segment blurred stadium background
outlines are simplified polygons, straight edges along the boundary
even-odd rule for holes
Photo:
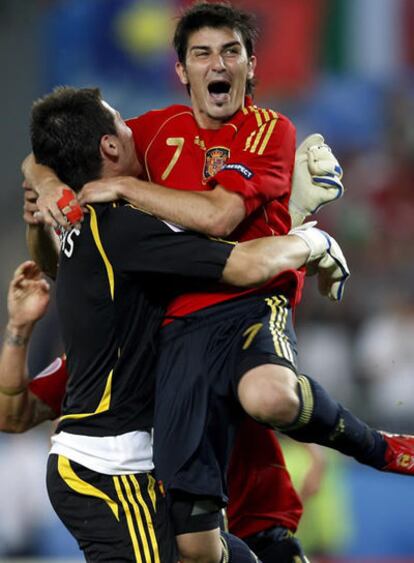
[[[414,433],[414,0],[234,0],[236,4],[256,12],[263,34],[258,48],[259,66],[256,102],[286,113],[296,124],[298,141],[316,130],[324,135],[344,166],[346,191],[343,201],[319,214],[318,221],[340,240],[352,272],[342,305],[321,301],[311,279],[296,317],[302,369],[320,379],[333,394],[369,422],[390,431]],[[127,117],[186,98],[175,77],[170,39],[175,16],[184,2],[169,0],[0,0],[1,110],[1,235],[0,314],[2,327],[6,319],[6,290],[13,268],[27,256],[24,238],[20,163],[29,150],[28,123],[31,102],[57,85],[100,86],[106,99]],[[313,561],[414,562],[414,488],[409,478],[378,473],[327,451],[328,472],[320,494],[307,502],[300,534]],[[37,558],[47,561],[81,561],[75,543],[58,522],[46,498],[44,476],[50,429],[49,424],[22,436],[0,435],[0,561]],[[36,332],[30,358],[31,373],[45,366],[61,349],[53,307]],[[299,484],[306,464],[306,455],[300,447],[285,443],[288,461]]]

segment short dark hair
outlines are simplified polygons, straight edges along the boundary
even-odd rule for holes
[[[194,32],[204,27],[219,28],[227,27],[238,31],[241,36],[249,58],[255,53],[255,43],[259,34],[254,15],[234,7],[228,1],[212,2],[201,1],[193,4],[183,12],[177,24],[173,40],[173,44],[177,54],[180,63],[185,64],[189,36]],[[251,93],[254,85],[253,81],[247,80],[247,93]]]
[[[102,136],[107,134],[116,135],[116,130],[114,117],[111,112],[102,105],[101,92],[96,88],[84,88],[78,89],[65,86],[54,88],[53,92],[35,101],[32,107],[30,124],[32,149],[37,162],[48,166],[53,169],[61,181],[77,191],[87,182],[99,178],[102,171],[102,159],[100,153],[100,143]]]

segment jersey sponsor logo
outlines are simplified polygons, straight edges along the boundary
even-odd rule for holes
[[[207,179],[214,176],[222,169],[228,159],[230,155],[230,150],[225,147],[212,147],[206,151],[205,156],[204,174],[204,178]]]
[[[73,254],[75,244],[73,238],[80,235],[80,230],[76,228],[72,229],[73,230],[63,232],[60,236],[61,250],[69,259]]]
[[[252,178],[254,174],[250,169],[243,165],[238,163],[229,163],[231,164],[226,164],[223,168],[223,170],[233,170],[239,173],[244,177],[247,179],[251,179]]]

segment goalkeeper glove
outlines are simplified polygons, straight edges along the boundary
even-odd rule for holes
[[[346,259],[339,245],[334,238],[328,235],[330,244],[328,249],[324,255],[320,259],[307,263],[306,270],[307,275],[311,276],[315,274],[318,276],[318,288],[320,293],[333,301],[341,301],[345,287],[345,281],[351,276]]]
[[[296,150],[295,163],[289,207],[293,227],[300,225],[307,216],[313,214],[323,206],[343,196],[344,188],[341,179],[343,174],[342,169],[330,148],[324,141],[322,135],[316,133],[307,137]]]
[[[306,263],[307,275],[318,275],[318,284],[319,292],[324,296],[328,296],[331,300],[338,301],[342,299],[345,283],[350,274],[346,260],[340,247],[336,240],[327,233],[319,229],[315,228],[316,221],[312,221],[290,230],[289,235],[294,235],[298,236],[304,240],[310,249],[310,253]]]
[[[322,295],[327,296],[334,301],[339,301],[342,299],[345,283],[350,275],[350,272],[344,255],[337,241],[330,236],[330,246],[324,256],[318,261],[316,265],[318,277],[318,285],[319,291]]]
[[[329,235],[319,229],[315,228],[317,221],[312,221],[294,228],[289,231],[289,235],[295,235],[303,239],[309,248],[310,252],[306,263],[311,263],[316,261],[326,254],[330,244]]]

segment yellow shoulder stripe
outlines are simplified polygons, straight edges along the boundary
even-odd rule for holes
[[[267,128],[267,131],[263,141],[258,151],[259,155],[263,154],[265,150],[273,131],[277,122],[277,118],[271,120]]]
[[[250,149],[251,154],[252,153],[255,153],[259,143],[267,126],[266,124],[263,124],[258,131],[255,137],[254,143]]]
[[[277,122],[278,118],[278,114],[274,111],[270,109],[257,108],[257,106],[249,106],[249,111],[255,115],[258,128],[252,131],[246,140],[244,150],[253,153],[257,152],[261,156],[264,152]]]

